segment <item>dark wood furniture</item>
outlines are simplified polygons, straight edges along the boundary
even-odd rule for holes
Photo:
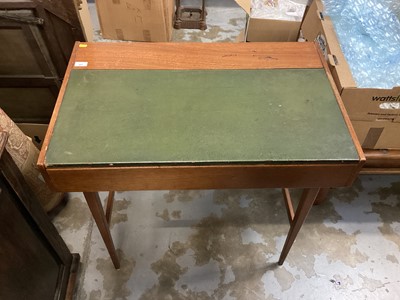
[[[174,25],[174,29],[193,29],[206,30],[207,28],[206,22],[206,18],[207,12],[206,14],[205,4],[206,0],[201,0],[201,3],[199,3],[198,7],[188,7],[181,4],[181,0],[176,0],[176,7]]]
[[[0,299],[33,299],[37,300],[56,299],[72,299],[72,293],[79,262],[79,255],[70,253],[66,245],[34,196],[26,184],[21,174],[5,147],[7,136],[6,132],[0,132],[0,258]]]
[[[38,123],[45,124],[49,122],[74,43],[85,40],[73,0],[62,0],[58,1],[44,0],[8,0],[0,2],[0,107],[17,123]]]
[[[383,175],[400,174],[400,150],[387,150],[383,149],[381,150],[363,149],[364,153],[366,157],[366,162],[364,166],[360,172],[362,174],[379,174]]]
[[[109,228],[112,199],[112,193],[104,213],[97,191],[177,189],[271,188],[283,188],[291,226],[278,263],[283,263],[306,217],[321,189],[351,185],[358,174],[365,159],[326,64],[314,43],[240,43],[236,44],[166,43],[78,43],[75,47],[38,162],[46,181],[55,189],[61,191],[82,191],[105,243],[115,267],[119,269],[119,262]],[[298,207],[294,210],[288,188],[304,188]]]

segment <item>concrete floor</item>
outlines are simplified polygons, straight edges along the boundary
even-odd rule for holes
[[[75,293],[77,299],[247,299],[400,299],[400,176],[363,176],[359,178],[352,187],[333,190],[325,203],[313,208],[297,238],[285,263],[280,267],[276,264],[289,227],[283,200],[279,190],[229,190],[117,192],[110,229],[121,260],[121,270],[115,270],[81,193],[71,193],[68,204],[53,221],[71,251],[81,254],[81,267]],[[174,40],[210,42],[215,41],[234,41],[244,27],[245,14],[231,2],[227,6],[217,5],[208,11],[208,31],[174,31]],[[97,39],[102,40],[95,22]]]
[[[352,187],[333,190],[325,203],[313,208],[298,236],[284,265],[279,268],[276,264],[289,227],[280,190],[226,190],[117,192],[112,222],[111,232],[121,260],[121,270],[115,270],[81,193],[72,193],[68,206],[56,217],[55,224],[72,252],[79,252],[82,258],[80,274],[76,289],[76,299],[302,299],[400,299],[399,261],[400,257],[400,176],[363,176],[359,178]]]

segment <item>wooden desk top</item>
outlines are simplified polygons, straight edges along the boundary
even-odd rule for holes
[[[85,44],[76,47],[72,61],[73,65],[57,116],[52,136],[45,158],[45,166],[50,167],[54,166],[161,165],[185,165],[262,163],[283,164],[290,163],[359,161],[359,156],[347,127],[324,69],[313,44],[295,43],[284,47],[280,44],[187,44]],[[193,56],[205,57],[201,60],[187,59]],[[299,59],[299,55],[305,55],[307,59]]]
[[[317,49],[313,43],[189,43],[81,43],[75,46],[75,50],[71,57],[73,62],[71,69],[171,69],[176,70],[181,69],[185,70],[190,69],[261,69],[294,68],[324,68],[318,54]],[[74,62],[86,62],[87,66],[81,67]]]

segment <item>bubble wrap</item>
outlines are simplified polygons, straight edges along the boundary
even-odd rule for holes
[[[280,20],[291,21],[301,21],[305,12],[306,4],[299,0],[295,1],[287,0],[252,0],[251,5],[251,17],[255,18],[266,19]]]
[[[344,0],[340,1],[334,0],[323,0],[326,14],[330,16],[334,24],[337,35],[344,54],[350,66],[354,78],[358,87],[367,88],[385,88],[389,89],[400,85],[400,1],[396,0]]]

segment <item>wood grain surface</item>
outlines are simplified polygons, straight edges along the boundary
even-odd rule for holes
[[[383,174],[381,175],[388,174],[386,175],[395,174],[400,174],[400,150],[396,150],[392,149],[388,150],[381,150],[365,149],[364,151],[366,158],[366,162],[361,172],[363,174]]]
[[[55,189],[63,191],[79,191],[92,192],[101,190],[105,191],[118,190],[151,190],[206,189],[249,188],[298,188],[350,186],[358,173],[358,162],[345,164],[269,165],[227,165],[205,166],[174,166],[152,167],[110,167],[78,168],[46,168],[50,179],[49,183]]]
[[[172,69],[178,70],[183,69],[267,69],[290,68],[323,68],[322,63],[317,53],[315,43],[215,43],[211,44],[205,43],[80,43],[73,60],[77,62],[87,63],[87,67],[73,66],[77,69]]]

